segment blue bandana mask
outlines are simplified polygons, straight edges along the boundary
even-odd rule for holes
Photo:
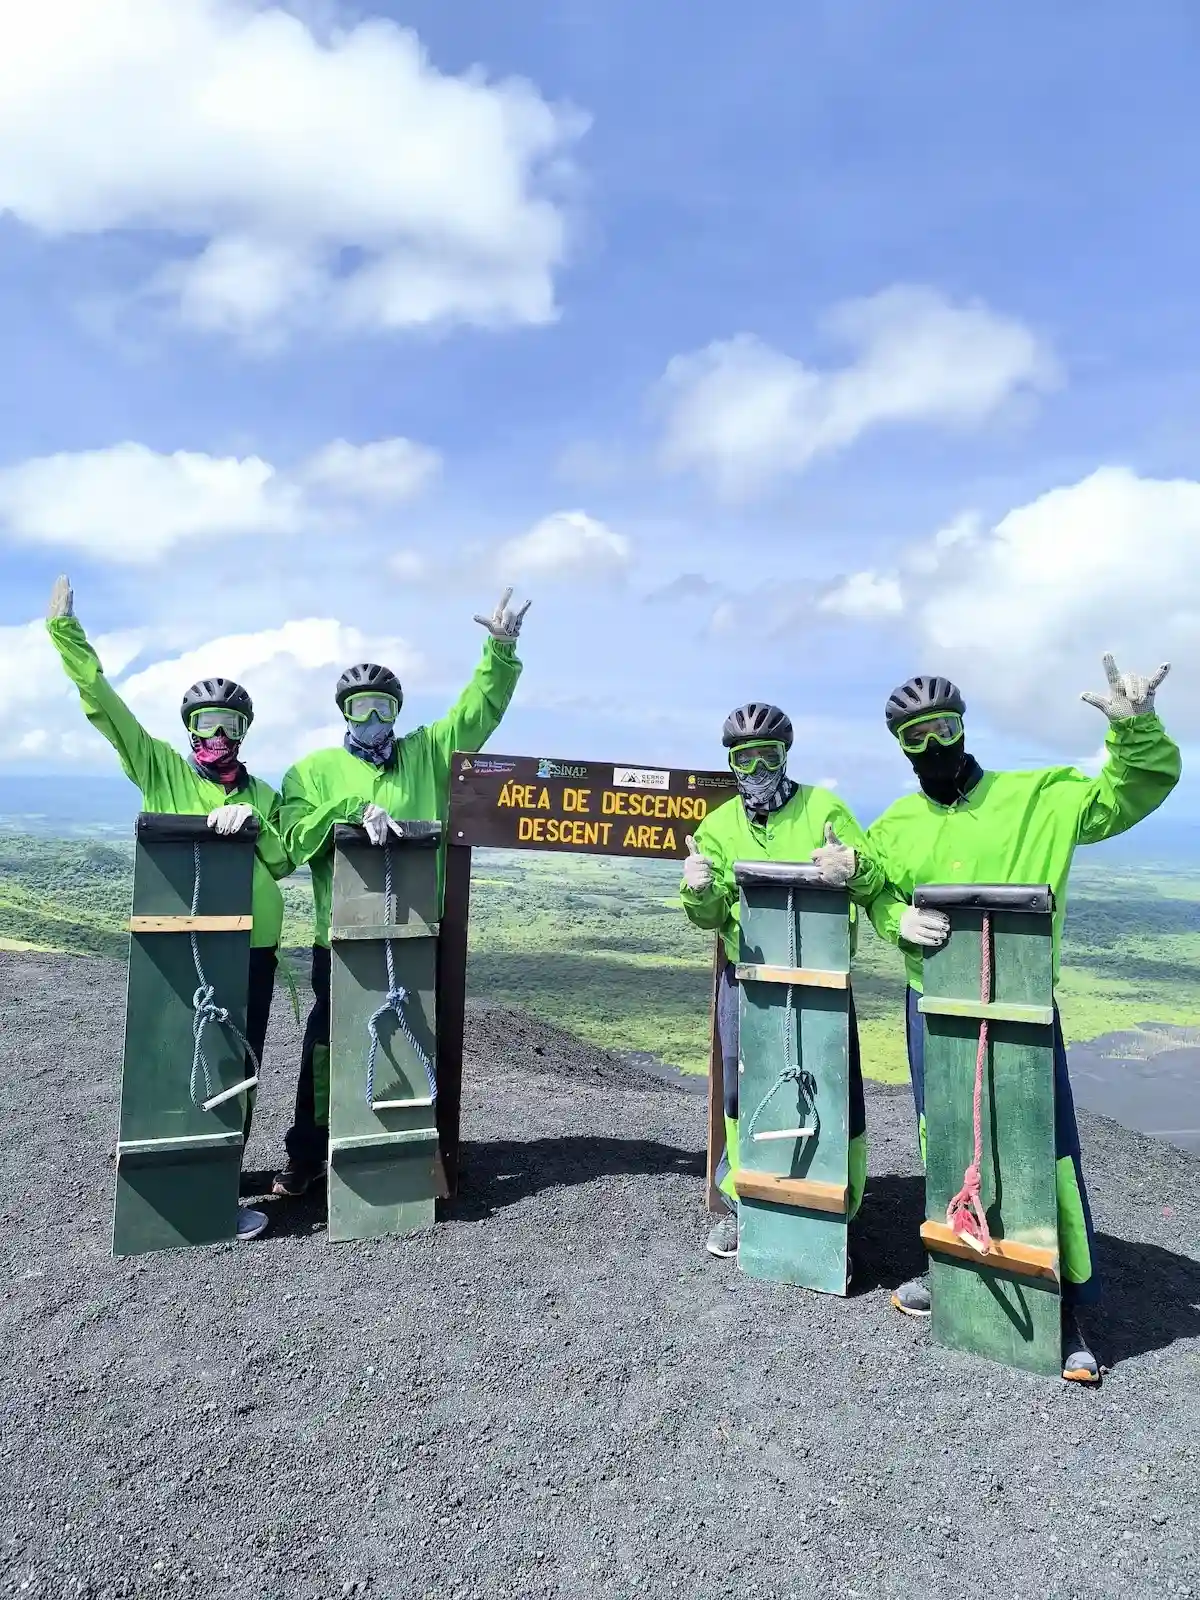
[[[365,722],[348,723],[344,746],[348,752],[379,767],[385,767],[391,763],[395,750],[395,731],[393,723],[384,721],[373,711]]]

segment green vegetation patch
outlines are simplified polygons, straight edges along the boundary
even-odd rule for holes
[[[518,1006],[606,1047],[643,1051],[694,1072],[706,1070],[714,939],[688,924],[677,898],[679,870],[675,863],[490,851],[475,856],[468,989],[475,999]],[[1155,869],[1099,868],[1081,859],[1073,875],[1060,1000],[1067,1039],[1080,1041],[1150,1023],[1200,1027],[1200,875]],[[132,844],[0,836],[0,947],[27,946],[124,958],[132,862]],[[904,1082],[903,964],[898,951],[882,943],[863,920],[854,980],[866,1074],[881,1081]],[[285,883],[284,946],[300,953],[311,942],[312,912],[309,875],[303,870]]]

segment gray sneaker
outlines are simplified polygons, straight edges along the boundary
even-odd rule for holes
[[[931,1296],[926,1275],[900,1285],[892,1294],[892,1305],[903,1314],[914,1317],[928,1317],[931,1313]]]
[[[1086,1384],[1097,1384],[1100,1380],[1099,1365],[1086,1340],[1073,1313],[1064,1305],[1062,1314],[1063,1324],[1063,1380]]]
[[[243,1206],[239,1208],[237,1228],[237,1238],[242,1239],[252,1239],[257,1237],[265,1231],[268,1225],[269,1219],[266,1213],[252,1208]]]
[[[711,1229],[707,1237],[705,1247],[708,1253],[715,1257],[725,1259],[736,1257],[738,1249],[738,1221],[735,1213],[727,1212]]]

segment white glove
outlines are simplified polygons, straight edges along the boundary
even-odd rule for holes
[[[63,575],[55,580],[52,590],[47,612],[47,618],[52,619],[73,616],[73,592],[67,576]]]
[[[685,841],[689,853],[683,864],[683,875],[686,886],[694,892],[702,893],[712,886],[713,878],[713,865],[711,859],[700,853],[693,836],[687,835]]]
[[[498,640],[515,640],[519,634],[524,617],[532,601],[528,601],[517,611],[510,609],[508,604],[513,592],[511,587],[505,590],[497,607],[490,617],[476,614],[474,620],[487,629],[491,637]]]
[[[811,860],[819,869],[823,883],[834,888],[845,888],[857,872],[857,857],[853,848],[843,845],[837,837],[832,824],[827,821],[825,825],[825,843],[812,852]]]
[[[239,803],[220,807],[210,812],[207,818],[207,825],[220,835],[230,835],[239,831],[255,814],[254,810],[251,806]]]
[[[1112,721],[1149,714],[1154,711],[1155,692],[1170,670],[1170,663],[1163,663],[1152,677],[1120,673],[1111,654],[1103,656],[1103,663],[1111,693],[1106,696],[1086,692],[1081,695],[1082,700],[1102,711]]]
[[[361,824],[364,828],[371,843],[380,847],[387,842],[389,831],[399,836],[402,832],[401,825],[382,808],[369,802],[365,807],[361,819]]]
[[[942,912],[933,909],[908,906],[901,916],[899,926],[900,937],[904,942],[927,949],[936,949],[943,945],[949,937],[950,925],[948,917]]]

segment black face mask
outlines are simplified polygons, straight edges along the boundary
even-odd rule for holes
[[[963,798],[977,782],[981,772],[976,761],[965,751],[963,739],[959,739],[947,747],[931,740],[924,751],[907,756],[923,792],[938,805],[949,806]]]

